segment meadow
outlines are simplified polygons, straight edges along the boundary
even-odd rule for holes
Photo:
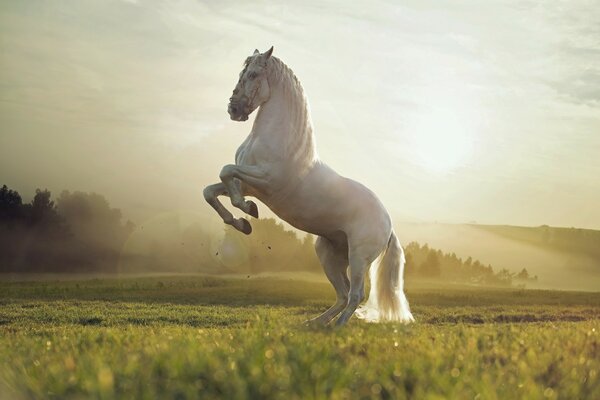
[[[343,329],[304,326],[303,321],[326,309],[335,297],[328,283],[279,277],[216,277],[195,275],[54,281],[0,282],[0,399],[61,398],[224,399],[271,398],[279,399],[346,398],[485,399],[600,398],[600,293],[488,288],[411,282],[406,291],[417,322],[409,325],[365,323],[354,318]]]

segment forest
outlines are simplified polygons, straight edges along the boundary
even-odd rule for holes
[[[135,232],[143,230],[144,226],[139,227],[124,218],[120,210],[111,207],[107,199],[101,194],[63,191],[54,201],[50,191],[37,189],[31,201],[26,204],[18,192],[4,185],[0,190],[0,272],[14,273],[151,272],[184,272],[250,274],[301,271],[321,273],[321,267],[314,250],[314,236],[287,229],[273,217],[253,221],[254,232],[248,236],[242,235],[227,226],[223,226],[224,232],[211,232],[199,223],[192,224],[177,234],[158,239],[137,240],[131,239]],[[518,274],[504,269],[498,270],[470,257],[463,259],[452,253],[446,253],[411,241],[405,247],[407,280],[420,279],[498,286],[523,285],[538,278],[530,276],[525,267]],[[216,244],[213,239],[218,233],[221,238]]]

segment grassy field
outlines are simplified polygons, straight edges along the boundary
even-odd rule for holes
[[[523,398],[600,399],[600,293],[512,290],[453,286],[444,288],[412,285],[407,291],[417,323],[408,325],[366,323],[354,319],[343,329],[305,327],[302,322],[324,310],[333,300],[333,291],[327,284],[275,278],[228,279],[194,276],[56,282],[0,283],[0,399],[57,398],[229,399],[258,398],[302,399],[318,398],[513,399]]]

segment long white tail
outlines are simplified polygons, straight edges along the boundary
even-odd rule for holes
[[[398,239],[393,230],[392,232],[387,247],[380,258],[379,262],[375,262],[371,267],[370,272],[370,290],[368,301],[357,309],[356,316],[369,322],[390,321],[399,321],[404,323],[408,323],[414,321],[403,288],[403,281],[405,258],[403,250]]]

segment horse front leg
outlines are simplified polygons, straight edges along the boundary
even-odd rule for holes
[[[269,184],[268,174],[261,168],[257,166],[244,166],[230,164],[223,167],[220,177],[228,192],[233,206],[258,219],[258,209],[255,203],[249,200],[245,200],[241,188],[241,183],[264,192],[268,190]]]
[[[207,186],[203,191],[204,198],[217,212],[223,220],[225,224],[231,225],[237,230],[246,234],[250,234],[252,230],[250,223],[246,220],[242,218],[234,218],[231,212],[228,211],[219,200],[217,196],[228,196],[229,194],[224,184],[221,182]]]

